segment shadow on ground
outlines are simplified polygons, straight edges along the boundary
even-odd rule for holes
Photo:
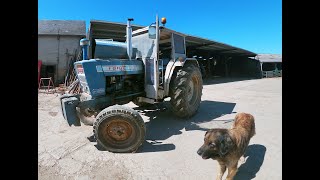
[[[196,115],[188,119],[183,119],[175,117],[171,111],[169,102],[166,102],[154,105],[146,109],[138,107],[134,108],[136,110],[140,113],[148,117],[150,121],[146,123],[147,131],[146,138],[146,142],[141,149],[140,152],[148,152],[169,151],[175,149],[175,146],[172,144],[161,144],[161,141],[165,140],[169,138],[174,135],[182,134],[181,130],[185,129],[186,131],[195,130],[199,130],[206,131],[214,127],[206,128],[200,127],[199,124],[212,121],[212,120],[217,118],[226,114],[234,113],[233,110],[236,104],[236,103],[223,102],[213,101],[202,101],[199,109]]]
[[[249,145],[244,156],[246,159],[245,163],[240,166],[236,175],[234,178],[234,180],[250,180],[256,177],[256,174],[260,169],[263,163],[266,151],[266,147],[262,145],[256,144],[252,144],[254,145]]]
[[[139,147],[137,151],[134,153],[140,153],[155,152],[168,151],[176,149],[174,144],[162,144],[161,142],[155,141],[145,141],[143,145]],[[97,145],[93,145],[100,151],[106,151],[105,149],[100,146],[101,145],[95,144]],[[93,136],[91,136],[89,140],[91,142],[96,142],[96,141]]]
[[[133,108],[141,114],[147,116],[149,121],[146,124],[147,131],[146,136],[146,140],[141,148],[140,147],[136,153],[156,152],[165,151],[170,151],[175,149],[175,144],[163,144],[162,141],[167,139],[174,135],[182,134],[181,130],[185,129],[186,131],[195,130],[199,130],[206,131],[214,127],[204,128],[199,126],[199,124],[208,122],[212,121],[217,118],[227,114],[236,113],[232,111],[237,103],[222,102],[214,101],[202,101],[198,110],[197,114],[192,117],[188,119],[184,119],[178,118],[170,111],[170,102],[165,102],[153,105],[147,108],[141,108],[139,107]],[[87,139],[91,142],[96,142],[93,135]],[[223,120],[226,124],[233,121],[227,120]],[[103,151],[102,147],[96,146],[97,149]]]

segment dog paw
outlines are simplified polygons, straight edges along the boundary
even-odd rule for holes
[[[242,156],[241,158],[240,156],[239,162],[240,164],[244,164],[246,162],[246,158]]]

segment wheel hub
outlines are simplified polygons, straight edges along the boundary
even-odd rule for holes
[[[122,141],[126,140],[130,137],[132,133],[132,129],[130,125],[126,121],[120,120],[116,120],[112,121],[106,125],[107,127],[102,135],[107,136],[117,141]]]

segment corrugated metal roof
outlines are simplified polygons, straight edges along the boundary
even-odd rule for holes
[[[259,54],[254,58],[260,61],[261,62],[282,62],[282,55],[278,54]]]
[[[125,38],[126,32],[126,24],[113,22],[104,21],[96,20],[91,20],[90,23],[89,30],[89,34],[92,38],[107,39],[112,39],[115,41],[121,41],[123,42],[127,39]],[[142,26],[136,25],[132,25],[132,29],[133,31],[139,29],[144,27]]]
[[[196,49],[201,50],[209,51],[213,53],[225,54],[232,55],[239,55],[243,56],[252,57],[256,56],[256,53],[237,47],[223,43],[216,41],[211,40],[195,36],[190,35],[186,35],[186,42],[187,48],[195,47]]]
[[[257,55],[256,53],[240,48],[223,43],[203,38],[182,33],[179,33],[185,35],[186,39],[186,48],[189,49],[207,51],[214,53],[229,55],[242,56],[253,57]],[[90,38],[112,39],[115,41],[120,41],[124,42],[126,33],[126,24],[96,20],[91,20],[89,30]],[[133,31],[139,29],[144,27],[137,25],[132,25]],[[164,28],[169,31],[173,31],[172,29]]]
[[[39,20],[38,23],[38,34],[41,35],[70,35],[85,36],[86,34],[86,26],[85,21],[75,20]]]

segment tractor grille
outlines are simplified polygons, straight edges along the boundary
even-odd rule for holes
[[[81,86],[84,93],[85,92],[89,94],[90,94],[89,88],[87,83],[84,71],[82,64],[77,64],[76,67],[77,71],[77,75]]]

